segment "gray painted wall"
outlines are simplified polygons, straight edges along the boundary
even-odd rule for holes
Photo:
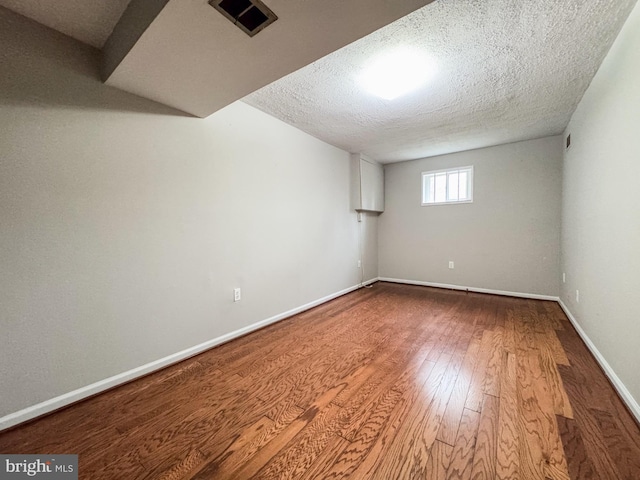
[[[379,269],[382,277],[524,293],[557,296],[559,287],[559,251],[562,139],[557,136],[389,165],[385,167],[386,208],[379,220]],[[468,165],[474,165],[474,202],[470,204],[421,206],[421,172]],[[455,269],[448,269],[448,261],[454,261]]]
[[[572,145],[565,155],[562,212],[562,268],[566,275],[566,284],[562,285],[561,298],[581,326],[635,399],[636,403],[640,402],[640,292],[640,135],[640,4],[633,11],[574,114],[566,132],[571,134]],[[580,291],[580,302],[576,302],[575,291]]]
[[[369,276],[376,277],[376,238],[359,239],[360,232],[374,234],[377,219],[367,217],[363,228],[350,208],[350,174],[349,155],[244,104],[235,104],[203,121],[101,84],[98,78],[98,52],[0,8],[0,322],[0,417],[188,348],[358,284],[361,276],[356,264],[361,246],[366,249],[365,264]],[[233,287],[242,287],[243,301],[233,304]]]

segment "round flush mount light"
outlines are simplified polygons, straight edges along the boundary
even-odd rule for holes
[[[416,90],[422,86],[433,77],[437,69],[434,61],[426,55],[420,52],[406,48],[398,48],[381,54],[373,59],[365,68],[357,78],[359,85],[369,93],[386,100],[392,100]]]

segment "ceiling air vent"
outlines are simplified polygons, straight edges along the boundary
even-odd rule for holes
[[[260,0],[210,0],[209,4],[221,13],[247,34],[252,37],[279,18]]]

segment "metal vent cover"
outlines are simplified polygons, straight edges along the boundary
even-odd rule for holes
[[[248,35],[252,37],[278,19],[274,12],[269,9],[261,0],[210,0],[209,4],[237,26]]]

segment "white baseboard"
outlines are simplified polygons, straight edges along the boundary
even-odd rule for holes
[[[304,311],[378,281],[408,284],[469,291],[517,297],[558,301],[561,307],[618,392],[629,409],[640,423],[640,406],[578,323],[564,303],[557,297],[465,287],[445,284],[379,277],[340,291],[293,309],[221,336],[190,348],[144,365],[75,390],[0,418],[0,431],[54,411],[79,401],[186,359],[219,345]]]
[[[533,299],[555,301],[559,301],[559,297],[555,296],[516,292],[505,291],[481,288],[471,287],[438,283],[401,279],[383,277],[379,277],[378,280],[381,281],[397,283],[432,287],[448,289],[459,290],[490,294],[514,297]]]
[[[376,278],[371,279],[364,282],[359,285],[361,287],[367,286],[379,281],[380,280],[377,276]]]
[[[637,422],[640,423],[640,406],[636,400],[631,394],[623,383],[586,333],[582,328],[568,308],[561,299],[558,302],[583,341],[591,352],[627,407],[635,417]]]
[[[208,341],[144,365],[99,381],[37,404],[7,415],[0,418],[0,431],[54,411],[84,399],[148,374],[196,355],[214,347],[304,311],[361,288],[378,280],[374,278],[363,283],[345,289],[301,306],[271,317]]]

